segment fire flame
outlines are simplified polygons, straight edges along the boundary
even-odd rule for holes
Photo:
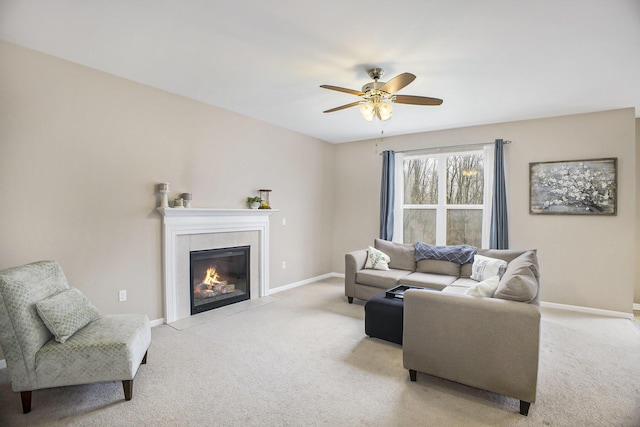
[[[216,283],[220,283],[218,279],[219,277],[214,267],[209,267],[207,270],[205,280],[204,278],[203,283],[205,283],[209,285],[212,285]]]

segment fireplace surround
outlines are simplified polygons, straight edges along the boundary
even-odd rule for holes
[[[269,296],[269,216],[279,210],[223,209],[189,208],[157,208],[162,217],[162,244],[164,307],[164,323],[170,323],[191,316],[190,303],[191,296],[190,261],[190,252],[204,250],[240,246],[250,246],[250,299]]]

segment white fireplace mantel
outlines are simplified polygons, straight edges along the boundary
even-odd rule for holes
[[[165,323],[170,323],[178,320],[176,305],[177,305],[177,292],[184,288],[178,283],[176,263],[177,259],[177,237],[183,235],[190,235],[214,233],[224,233],[250,231],[257,231],[259,235],[259,297],[269,296],[269,215],[279,211],[268,209],[219,209],[197,208],[157,208],[163,218],[163,274]]]

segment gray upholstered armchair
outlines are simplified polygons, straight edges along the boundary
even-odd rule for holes
[[[13,390],[21,393],[23,412],[28,413],[31,409],[31,395],[33,390],[71,385],[120,380],[123,384],[125,400],[131,400],[134,378],[140,364],[146,362],[146,353],[151,341],[150,323],[147,316],[134,314],[101,316],[90,302],[76,289],[70,288],[60,266],[55,261],[40,261],[31,264],[0,271],[0,345],[4,352]]]

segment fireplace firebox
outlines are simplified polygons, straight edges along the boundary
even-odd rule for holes
[[[190,251],[191,315],[250,299],[250,246],[237,247],[196,251]]]

